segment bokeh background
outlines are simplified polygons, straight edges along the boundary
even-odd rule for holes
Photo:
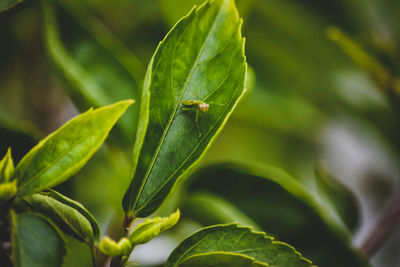
[[[294,176],[312,192],[315,188],[314,169],[317,164],[322,165],[353,191],[360,204],[360,222],[354,234],[354,245],[359,246],[367,235],[387,199],[397,191],[399,178],[400,128],[399,78],[400,70],[400,2],[389,0],[236,0],[243,23],[242,35],[246,38],[246,53],[249,69],[247,84],[248,92],[235,111],[217,140],[198,165],[198,169],[222,162],[254,162],[272,165],[282,169]],[[23,2],[0,14],[0,157],[4,155],[7,148],[12,147],[14,160],[18,161],[37,141],[89,106],[99,106],[129,98],[139,99],[141,85],[147,65],[159,42],[176,22],[202,0],[94,0],[76,1],[61,0],[47,3],[32,0]],[[130,153],[134,135],[137,109],[133,108],[123,119],[102,148],[77,175],[56,189],[85,205],[99,221],[104,233],[117,231],[122,211],[121,200],[129,182]],[[134,259],[143,265],[160,265],[183,236],[200,225],[188,218],[176,231],[162,236],[135,251]],[[400,233],[398,229],[372,259],[374,266],[399,266]],[[64,266],[84,266],[90,259],[87,247],[69,238],[69,255]],[[179,187],[157,214],[166,215],[177,206],[182,206]]]

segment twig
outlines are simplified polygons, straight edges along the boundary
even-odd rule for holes
[[[397,190],[395,194],[387,201],[383,209],[374,226],[365,240],[362,244],[360,248],[364,253],[367,257],[372,257],[383,244],[390,236],[399,224],[400,220],[400,190]]]

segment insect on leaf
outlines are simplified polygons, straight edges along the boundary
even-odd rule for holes
[[[175,25],[158,47],[152,59],[147,71],[141,103],[141,114],[134,152],[134,177],[124,198],[123,205],[125,212],[132,217],[146,217],[156,210],[170,191],[176,180],[184,174],[204,153],[221,129],[244,92],[246,65],[244,53],[244,40],[240,35],[241,22],[233,0],[216,0],[207,2],[200,7],[195,9]],[[201,113],[196,120],[196,113],[184,110],[183,100],[199,100],[210,105],[207,112]]]
[[[65,124],[59,129],[41,141],[25,155],[25,156],[16,167],[14,175],[18,182],[18,195],[20,196],[39,191],[56,185],[64,181],[79,170],[97,150],[104,141],[112,127],[133,101],[128,100],[93,110],[92,109],[74,118]]]

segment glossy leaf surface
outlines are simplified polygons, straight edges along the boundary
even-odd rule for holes
[[[65,252],[64,241],[51,224],[41,217],[31,214],[22,214],[18,215],[12,214],[12,254],[13,262],[15,267],[61,267]]]
[[[178,266],[185,267],[202,267],[206,266],[221,267],[255,267],[270,266],[267,264],[255,261],[254,258],[246,256],[241,254],[221,252],[215,252],[211,253],[198,254],[187,258]]]
[[[141,81],[143,71],[136,65],[141,64],[121,42],[108,31],[106,27],[86,10],[85,5],[78,2],[64,1],[44,1],[46,39],[49,55],[60,73],[66,86],[69,90],[75,104],[83,111],[90,107],[99,107],[111,104],[120,100],[131,99],[139,100],[140,96],[137,84]],[[124,115],[118,123],[118,141],[125,143],[133,143],[138,118],[139,105],[135,105]]]
[[[295,267],[307,266],[311,266],[311,262],[304,258],[292,247],[284,243],[276,241],[260,232],[252,232],[250,228],[244,227],[239,227],[233,223],[229,225],[218,225],[205,228],[195,233],[184,240],[171,254],[166,263],[166,267],[178,266],[190,257],[192,257],[206,253],[219,252],[225,252],[237,254],[250,257],[255,261],[266,264],[269,266],[291,266]],[[230,257],[227,258],[219,257],[219,264],[223,264],[222,266],[226,266],[233,261]],[[202,266],[214,266],[210,263],[216,260],[215,255],[211,255],[210,262]],[[201,262],[207,263],[207,255]],[[228,262],[223,262],[224,259]]]
[[[16,167],[14,175],[18,182],[18,193],[20,196],[39,191],[46,188],[54,186],[64,181],[79,170],[97,150],[104,141],[112,127],[132,102],[131,100],[119,102],[115,104],[94,110],[90,110],[74,118],[65,124],[59,129],[38,143],[35,147],[30,150]]]
[[[323,205],[295,179],[281,170],[268,166],[253,164],[234,164],[230,163],[212,166],[196,173],[190,182],[188,193],[190,197],[197,192],[209,192],[221,197],[230,203],[250,218],[269,235],[273,236],[282,241],[291,244],[314,263],[319,266],[368,266],[365,259],[351,247],[350,234],[335,212],[332,206]],[[208,222],[206,215],[199,221],[206,225],[225,222],[215,220],[219,217],[213,217]],[[212,202],[207,202],[207,209],[212,209]],[[192,215],[192,218],[198,218],[202,214]],[[191,206],[187,206],[184,210],[190,210]]]
[[[141,109],[141,116],[134,154],[134,164],[138,161],[132,182],[124,198],[123,204],[125,212],[132,216],[146,217],[156,210],[167,195],[177,179],[185,173],[202,155],[225,123],[244,91],[246,67],[244,52],[244,41],[241,36],[240,29],[241,23],[233,0],[214,0],[206,3],[199,8],[195,9],[178,23],[174,27],[160,44],[148,68],[145,81]],[[209,111],[199,114],[197,122],[195,109],[187,111],[182,110],[182,100],[200,100],[209,104]]]
[[[9,147],[6,154],[0,162],[0,183],[9,182],[14,172],[14,165],[13,160],[11,154],[11,150]]]
[[[100,233],[99,226],[94,218],[81,204],[62,195],[54,191],[50,190],[45,192],[26,196],[17,200],[17,207],[23,210],[30,210],[43,216],[46,217],[66,233],[71,235],[82,242],[92,243],[98,240]]]

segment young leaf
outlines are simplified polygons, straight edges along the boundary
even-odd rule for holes
[[[62,1],[43,1],[45,28],[45,38],[49,55],[57,68],[71,94],[75,104],[83,111],[90,107],[99,107],[126,99],[139,99],[140,95],[137,84],[142,80],[142,73],[137,65],[141,64],[132,53],[97,20],[90,14],[80,2]],[[123,137],[118,141],[132,142],[138,119],[139,107],[134,106],[128,110],[124,116],[118,121],[117,125],[120,130],[118,137]],[[136,72],[140,76],[135,78]]]
[[[170,191],[176,180],[184,174],[200,158],[222,128],[244,91],[246,67],[244,52],[244,41],[240,33],[241,23],[233,0],[215,0],[206,3],[199,8],[195,9],[175,25],[158,47],[147,70],[142,98],[141,114],[134,152],[134,177],[123,200],[123,207],[128,216],[137,217],[146,217],[156,210]],[[202,100],[210,105],[208,112],[199,114],[198,120],[195,112],[186,111],[182,110],[182,100]]]
[[[16,180],[11,182],[1,183],[0,186],[0,204],[4,203],[7,200],[13,197],[17,192]]]
[[[130,237],[130,241],[133,246],[146,243],[158,235],[163,231],[167,230],[173,226],[178,222],[180,215],[179,209],[168,217],[163,217],[165,218],[158,217],[147,219],[142,223],[137,226],[133,231]]]
[[[5,183],[9,181],[12,176],[14,172],[14,165],[13,160],[11,154],[11,148],[9,148],[6,154],[0,162],[0,183]]]
[[[221,197],[230,203],[253,220],[264,230],[281,241],[289,243],[299,250],[316,265],[329,267],[340,266],[369,266],[366,259],[351,246],[351,234],[331,206],[322,203],[316,196],[312,194],[297,180],[279,169],[258,164],[239,164],[229,163],[212,166],[199,171],[193,175],[188,187],[188,194],[192,196],[198,192],[209,192]],[[207,216],[203,216],[201,222],[205,225],[218,223],[216,215],[207,222]],[[207,202],[207,209],[214,209],[212,202]],[[200,217],[197,214],[194,218]]]
[[[48,222],[44,219],[33,214],[21,214],[17,215],[12,212],[12,258],[15,267],[60,267],[62,264],[63,258],[66,253],[64,241],[55,228]]]
[[[342,219],[346,224],[351,231],[355,231],[355,230],[359,224],[360,218],[360,213],[359,204],[353,192],[346,187],[338,180],[334,177],[325,169],[321,165],[317,165],[315,169],[317,186],[323,196],[326,196],[328,201],[337,212]]]
[[[18,195],[21,196],[33,193],[49,187],[54,186],[64,181],[79,170],[97,150],[103,142],[111,129],[115,123],[133,101],[128,100],[94,110],[90,110],[76,117],[65,124],[59,129],[41,141],[25,155],[25,156],[17,166],[14,173],[14,177],[18,182]]]
[[[25,196],[16,200],[17,209],[25,211],[26,210],[30,210],[36,213],[38,213],[46,217],[56,225],[64,232],[74,237],[82,242],[93,243],[98,240],[100,233],[99,226],[94,218],[81,204],[66,197],[52,190],[41,193]]]
[[[101,241],[98,248],[103,254],[114,257],[128,254],[132,250],[132,246],[128,238],[124,237],[120,239],[118,243],[106,236]]]
[[[224,257],[220,254],[218,258],[211,253],[217,252],[221,253],[225,252],[250,257],[252,261],[256,261],[268,266],[291,266],[295,267],[306,266],[311,266],[311,262],[303,257],[292,247],[282,242],[274,241],[272,237],[267,237],[264,233],[251,231],[251,229],[246,227],[239,227],[235,224],[229,224],[227,225],[218,225],[204,228],[185,239],[171,254],[167,260],[166,267],[179,266],[192,257],[202,257],[201,262],[206,266],[215,266],[211,263],[217,259],[219,261],[217,266],[229,266],[229,264],[233,264],[236,257]],[[206,259],[210,256],[209,261]]]

